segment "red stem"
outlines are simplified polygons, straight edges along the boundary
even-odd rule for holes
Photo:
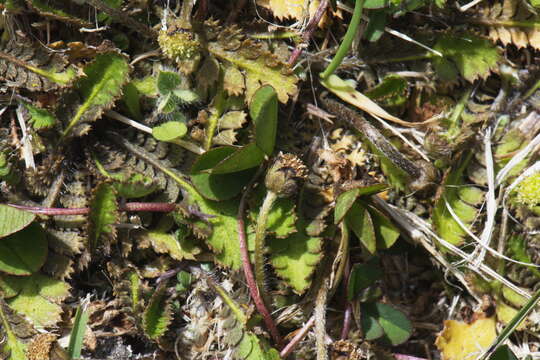
[[[298,58],[302,53],[304,48],[306,47],[319,23],[327,8],[329,4],[329,0],[323,0],[319,5],[314,16],[310,20],[302,36],[302,43],[296,46],[291,55],[288,61],[289,66],[292,66],[296,62]]]
[[[315,316],[312,316],[304,326],[300,329],[289,343],[284,347],[280,353],[280,357],[284,359],[289,356],[299,342],[305,337],[309,330],[314,324],[315,320]]]
[[[7,204],[9,206],[33,213],[51,216],[66,215],[84,215],[90,212],[90,208],[53,208],[34,206],[36,207],[13,204]],[[140,211],[153,212],[173,212],[176,208],[176,204],[170,203],[151,203],[134,202],[128,203],[120,207],[120,211],[136,212]]]
[[[239,243],[241,257],[243,270],[248,288],[251,296],[257,309],[261,315],[272,337],[280,350],[283,346],[283,341],[269,311],[268,311],[260,294],[260,291],[256,283],[255,279],[249,258],[246,239],[244,216],[247,197],[251,191],[253,185],[265,166],[261,166],[253,178],[247,186],[241,198],[237,219]]]

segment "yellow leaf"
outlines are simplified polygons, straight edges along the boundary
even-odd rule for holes
[[[270,9],[274,15],[276,17],[280,19],[291,18],[299,20],[302,20],[308,16],[306,9],[310,8],[309,9],[309,16],[311,16],[315,13],[320,1],[318,0],[257,0],[257,5]]]
[[[453,320],[446,320],[444,323],[444,328],[437,338],[435,344],[441,352],[443,360],[474,360],[485,350],[489,347],[496,337],[496,321],[494,317],[478,319],[470,324]]]

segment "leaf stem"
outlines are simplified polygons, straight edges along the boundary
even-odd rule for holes
[[[308,332],[314,324],[315,322],[315,318],[313,315],[308,321],[300,330],[296,332],[296,334],[293,338],[283,349],[280,353],[280,358],[284,359],[288,357],[294,349],[299,342],[306,336]]]
[[[262,316],[264,321],[274,340],[280,349],[282,346],[282,340],[278,330],[262,298],[254,276],[249,257],[246,238],[244,217],[246,202],[248,196],[256,180],[260,175],[265,167],[261,166],[253,178],[247,186],[241,198],[237,218],[238,228],[239,244],[243,270],[249,291],[257,309]]]
[[[254,259],[255,277],[259,290],[263,292],[262,296],[267,306],[271,303],[268,295],[264,292],[265,284],[265,269],[264,271],[265,263],[265,237],[268,217],[273,205],[277,199],[277,195],[275,192],[268,190],[261,207],[259,213],[256,226],[254,250]]]
[[[321,79],[324,80],[334,73],[334,72],[339,66],[342,62],[345,56],[349,50],[355,36],[361,20],[362,10],[363,10],[364,0],[356,0],[352,18],[344,38],[330,64],[326,68],[320,75]]]

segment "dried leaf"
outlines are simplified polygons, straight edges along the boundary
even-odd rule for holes
[[[442,353],[442,360],[459,360],[476,357],[490,346],[497,336],[496,331],[496,321],[494,317],[488,318],[480,318],[469,324],[453,320],[445,320],[444,324],[444,328],[441,334],[436,338],[436,345]]]

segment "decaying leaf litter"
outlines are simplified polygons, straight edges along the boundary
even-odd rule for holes
[[[86,0],[82,1],[0,0],[2,35],[0,43],[0,283],[1,355],[9,359],[131,358],[340,359],[403,359],[524,358],[538,353],[538,317],[540,181],[538,158],[540,119],[538,2],[510,0],[453,3],[420,1],[201,1]]]

